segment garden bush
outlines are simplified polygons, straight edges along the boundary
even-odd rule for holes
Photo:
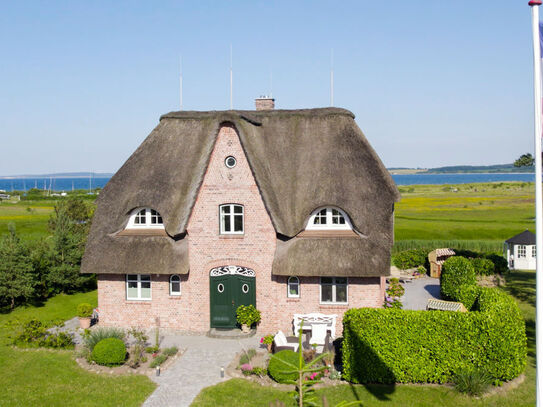
[[[161,365],[168,359],[168,355],[164,354],[163,354],[156,356],[152,361],[149,366],[152,368],[154,368]]]
[[[442,383],[452,381],[456,374],[467,369],[483,369],[495,380],[510,380],[524,371],[527,351],[525,324],[515,300],[497,288],[479,287],[478,310],[466,313],[441,311],[419,311],[389,310],[365,308],[348,310],[343,317],[343,374],[346,379],[355,383],[368,383],[421,382]]]
[[[508,272],[509,271],[508,264],[507,260],[501,255],[493,253],[492,254],[488,254],[487,253],[486,258],[492,261],[494,265],[494,273],[497,274],[504,274]]]
[[[116,338],[124,342],[125,337],[125,333],[122,329],[116,328],[99,328],[97,329],[90,330],[84,335],[83,340],[85,344],[91,352],[94,348],[96,344],[105,339],[110,338]]]
[[[466,258],[459,256],[453,256],[446,260],[443,264],[440,281],[442,298],[457,301],[458,297],[458,291],[462,285],[476,285],[476,276],[471,262]]]
[[[427,260],[428,252],[424,249],[410,249],[412,250],[407,250],[396,253],[392,258],[392,261],[395,266],[401,269],[407,269],[417,267],[425,264]]]
[[[457,296],[456,301],[461,302],[465,306],[468,311],[472,310],[478,297],[480,293],[480,286],[466,284],[459,287],[457,291]]]
[[[495,267],[494,263],[490,260],[486,258],[471,258],[470,261],[473,267],[475,274],[478,275],[484,276],[493,275]]]
[[[23,347],[44,347],[62,349],[74,348],[73,335],[58,331],[52,332],[47,329],[47,325],[36,319],[32,319],[17,327],[12,337],[12,344]]]
[[[299,354],[291,350],[284,350],[275,354],[270,360],[268,368],[268,371],[270,375],[276,382],[281,383],[285,383],[296,380],[298,376],[298,372],[286,373],[284,372],[296,370],[284,362],[294,365],[297,368],[299,364]],[[305,365],[305,361],[303,364]]]
[[[77,314],[79,318],[89,318],[91,317],[93,312],[93,308],[91,304],[86,303],[82,303],[77,306]]]
[[[110,366],[116,366],[124,363],[126,356],[126,347],[123,341],[117,338],[111,337],[99,341],[94,347],[91,354],[91,359],[99,365]]]

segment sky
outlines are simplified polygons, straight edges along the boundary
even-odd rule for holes
[[[233,103],[235,109],[254,109],[254,97],[272,93],[279,110],[330,106],[331,49],[333,53],[334,85],[334,105],[348,109],[387,167],[433,167],[451,165],[486,165],[512,162],[522,154],[533,151],[533,77],[530,9],[526,1],[418,0],[410,1],[199,1],[40,1],[2,2],[0,20],[0,175],[82,171],[115,172],[133,152],[158,123],[160,115],[179,108],[180,56],[183,75],[183,110],[224,110],[229,108],[230,44],[233,58]]]

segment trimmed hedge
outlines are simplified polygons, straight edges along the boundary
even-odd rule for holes
[[[441,291],[441,298],[457,301],[458,297],[458,291],[462,285],[476,285],[476,276],[471,262],[467,259],[461,256],[454,256],[449,258],[443,263],[440,281]]]
[[[472,258],[470,259],[469,259],[474,269],[476,275],[483,275],[481,276],[493,275],[495,267],[494,263],[490,260],[486,258]]]
[[[93,350],[91,354],[91,359],[100,365],[109,366],[113,366],[122,364],[125,360],[126,356],[126,347],[123,341],[117,338],[107,338],[102,340],[95,345]]]
[[[515,300],[499,289],[479,287],[478,306],[479,310],[467,313],[439,311],[408,311],[392,309],[377,309],[365,308],[348,310],[343,317],[343,376],[353,383],[393,383],[424,382],[439,383],[450,382],[456,373],[468,368],[484,369],[497,380],[510,380],[524,371],[526,363],[526,341],[525,324]]]
[[[392,260],[393,264],[400,269],[407,269],[414,268],[420,266],[424,266],[427,261],[428,251],[423,249],[412,249],[408,250],[402,251],[393,255]]]
[[[469,312],[474,306],[476,301],[480,294],[480,287],[476,285],[461,285],[457,291],[457,295],[455,300],[462,303],[466,308]]]
[[[294,380],[298,378],[298,372],[288,373],[284,373],[286,372],[295,370],[292,367],[284,363],[283,360],[293,365],[297,368],[299,364],[299,354],[291,350],[284,350],[279,352],[278,352],[271,357],[268,368],[268,373],[276,382],[281,383],[287,383]],[[302,363],[305,365],[305,362]]]

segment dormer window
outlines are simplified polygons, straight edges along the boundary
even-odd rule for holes
[[[156,228],[163,229],[164,227],[162,217],[159,212],[153,209],[149,208],[138,208],[131,213],[127,228]]]
[[[306,229],[309,230],[351,230],[352,228],[349,218],[340,208],[327,207],[325,208],[319,208],[312,213],[309,219]]]

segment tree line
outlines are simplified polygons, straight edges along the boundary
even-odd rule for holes
[[[94,212],[94,204],[76,197],[69,197],[64,200],[58,201],[50,218],[48,224],[50,235],[35,242],[27,242],[21,239],[17,232],[13,223],[8,225],[8,233],[0,237],[0,308],[13,308],[18,305],[29,303],[38,303],[51,296],[61,293],[72,293],[96,288],[96,279],[95,275],[80,274],[81,261],[84,251],[86,240]]]

